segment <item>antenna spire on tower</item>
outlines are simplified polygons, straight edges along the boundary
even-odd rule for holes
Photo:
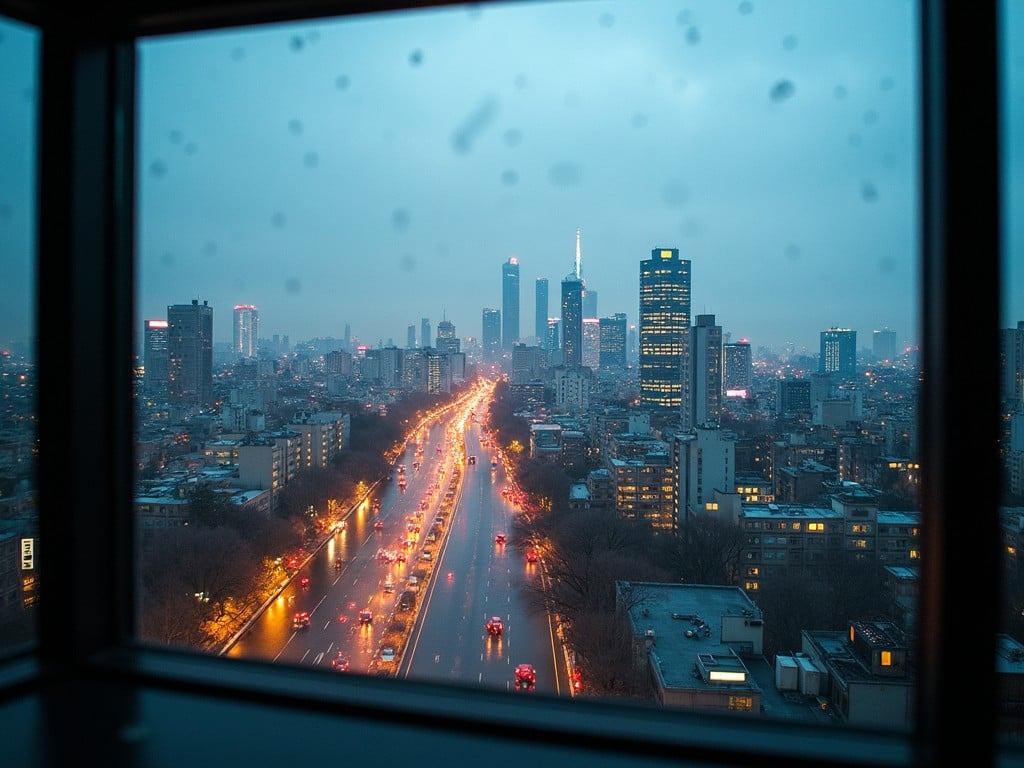
[[[581,229],[577,227],[576,234],[575,263],[575,275],[576,279],[581,279],[582,272],[581,263]]]

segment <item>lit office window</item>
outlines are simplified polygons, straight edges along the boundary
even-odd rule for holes
[[[36,630],[33,608],[40,598],[38,571],[43,555],[38,536],[35,471],[36,461],[36,398],[35,339],[36,107],[38,76],[38,32],[25,25],[0,17],[0,106],[0,250],[0,379],[0,655],[34,641]]]
[[[140,638],[148,643],[335,671],[679,706],[696,691],[708,707],[909,731],[912,718],[832,695],[846,684],[822,650],[848,637],[855,652],[890,654],[908,676],[914,612],[897,612],[879,537],[803,536],[800,530],[870,533],[879,515],[917,528],[916,477],[887,468],[892,458],[915,460],[919,329],[917,13],[907,2],[666,2],[652,0],[457,7],[146,39],[138,47],[138,476],[134,510],[139,534]],[[527,386],[500,349],[479,342],[504,320],[542,314],[504,288],[502,265],[514,263],[524,286],[543,278],[586,291],[585,321],[621,313],[640,324],[640,364],[618,379],[569,374],[557,350],[545,350],[543,366],[555,406],[569,419],[608,399],[636,404],[651,348],[679,348],[689,364],[678,380],[650,379],[686,406],[651,416],[678,461],[674,464],[610,455],[605,466],[573,465],[658,483],[681,472],[669,495],[610,484],[606,518],[675,521],[590,563],[589,602],[553,592],[552,620],[529,610],[544,583],[559,584],[572,563],[564,532],[576,498],[567,489],[532,508],[511,491],[531,437],[484,434],[483,416],[455,441],[436,405],[468,392],[474,376],[505,377],[500,393]],[[724,398],[713,343],[743,338],[752,346],[752,398]],[[642,262],[675,252],[686,264],[646,292],[680,303],[640,318]],[[753,478],[756,488],[774,483],[776,502],[726,503],[710,496],[769,461],[787,478]],[[755,423],[778,429],[779,453],[749,445],[722,460],[720,443]],[[793,531],[781,551],[736,544],[743,529]],[[735,588],[737,606],[706,616],[702,591]],[[495,438],[507,461],[451,463]],[[846,494],[841,511],[817,492],[822,477]],[[512,340],[543,349],[532,323],[521,323]],[[685,661],[672,671],[660,649],[675,642]],[[625,590],[628,583],[672,584],[667,594]],[[560,432],[561,457],[580,439],[571,425]],[[902,685],[900,713],[912,712],[913,678]],[[637,621],[610,632],[616,604]],[[702,344],[675,337],[682,317]],[[661,599],[691,608],[657,611]]]

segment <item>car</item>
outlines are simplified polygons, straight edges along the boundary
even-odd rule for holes
[[[507,535],[503,532],[498,532],[495,537],[495,542],[500,545],[506,544],[507,539]]]
[[[424,550],[420,555],[420,559],[424,561],[432,561],[432,552],[428,550]]]
[[[383,529],[384,526],[382,521],[380,520],[376,520],[373,524],[374,529],[379,530]]]
[[[385,581],[383,588],[384,593],[393,593],[395,588],[395,584],[390,578]]]
[[[307,588],[309,585],[310,581],[309,577],[303,576],[305,577],[301,577],[300,582],[300,586],[303,588]]]
[[[535,563],[538,558],[537,553],[533,550],[528,550],[526,553],[526,559],[527,563]]]
[[[372,612],[368,609],[364,609],[359,612],[358,617],[359,624],[363,625],[367,625],[372,624],[373,618]]]
[[[396,653],[394,647],[385,647],[381,649],[380,658],[381,662],[387,663],[394,662],[396,658]]]
[[[472,465],[476,465],[476,456],[471,455],[468,459],[468,463]]]
[[[339,652],[337,656],[332,661],[332,669],[339,672],[346,672],[350,670],[350,661],[348,657],[343,654],[343,652]]]
[[[292,625],[293,629],[297,629],[308,628],[310,625],[310,617],[308,611],[298,611],[293,614],[292,621]]]
[[[413,608],[415,604],[415,592],[411,590],[415,588],[403,592],[398,602],[398,609],[401,611],[409,610]]]
[[[515,687],[518,689],[532,689],[536,683],[536,673],[532,664],[518,664],[515,670]]]
[[[503,620],[498,616],[492,616],[486,624],[486,628],[489,635],[494,636],[501,636],[503,632]]]

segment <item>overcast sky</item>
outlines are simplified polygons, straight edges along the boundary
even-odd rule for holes
[[[873,329],[891,327],[902,344],[919,343],[916,1],[910,0],[678,0],[564,1],[385,14],[146,40],[139,49],[138,322],[166,316],[166,306],[199,299],[214,307],[215,341],[230,340],[232,306],[244,302],[259,307],[262,337],[286,333],[294,343],[318,336],[342,337],[346,324],[363,344],[405,343],[407,325],[450,319],[460,337],[480,337],[482,308],[501,308],[501,266],[510,256],[519,259],[521,275],[520,337],[534,336],[534,279],[550,279],[550,316],[559,314],[560,281],[573,267],[576,229],[581,229],[583,278],[598,297],[598,316],[622,312],[637,323],[640,262],[655,248],[676,248],[692,265],[692,314],[712,314],[730,337],[781,350],[789,343],[816,353],[822,329],[851,327],[868,347]],[[35,79],[32,35],[6,24],[0,38],[0,253],[14,256],[9,279],[0,288],[0,342],[26,335],[32,248],[31,158]],[[1007,325],[1024,316],[1024,298],[1008,284]],[[1024,66],[1013,50],[1007,60],[1015,83]],[[1008,222],[1024,208],[1011,193]]]

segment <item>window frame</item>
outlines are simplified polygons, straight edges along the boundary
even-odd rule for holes
[[[753,718],[737,720],[573,701],[585,715],[565,723],[565,706],[535,699],[528,709],[487,693],[392,680],[327,681],[301,671],[142,647],[135,642],[134,529],[130,515],[134,465],[131,363],[134,337],[135,42],[150,35],[387,10],[452,5],[444,2],[355,2],[312,0],[135,2],[122,12],[59,0],[0,0],[0,13],[41,30],[38,166],[38,218],[39,482],[41,589],[36,647],[0,665],[0,694],[5,699],[78,680],[117,679],[137,686],[171,689],[347,716],[358,711],[414,715],[454,734],[491,734],[512,724],[544,744],[577,743],[581,754],[590,749],[728,764],[782,761],[789,765],[939,765],[962,744],[965,691],[974,720],[988,725],[971,733],[972,765],[990,765],[1013,756],[999,745],[995,666],[964,663],[963,616],[971,617],[970,658],[995,658],[1000,589],[998,509],[1003,478],[998,455],[998,366],[975,366],[967,378],[961,372],[964,349],[984,360],[998,360],[1001,246],[998,3],[919,0],[921,82],[921,326],[923,335],[920,421],[923,511],[917,682],[917,723],[912,735],[860,733]],[[970,525],[952,502],[956,498],[971,498]],[[973,419],[956,420],[961,403],[972,403]],[[131,718],[131,701],[114,717]],[[970,306],[969,322],[954,310]],[[967,281],[960,263],[971,265]]]

